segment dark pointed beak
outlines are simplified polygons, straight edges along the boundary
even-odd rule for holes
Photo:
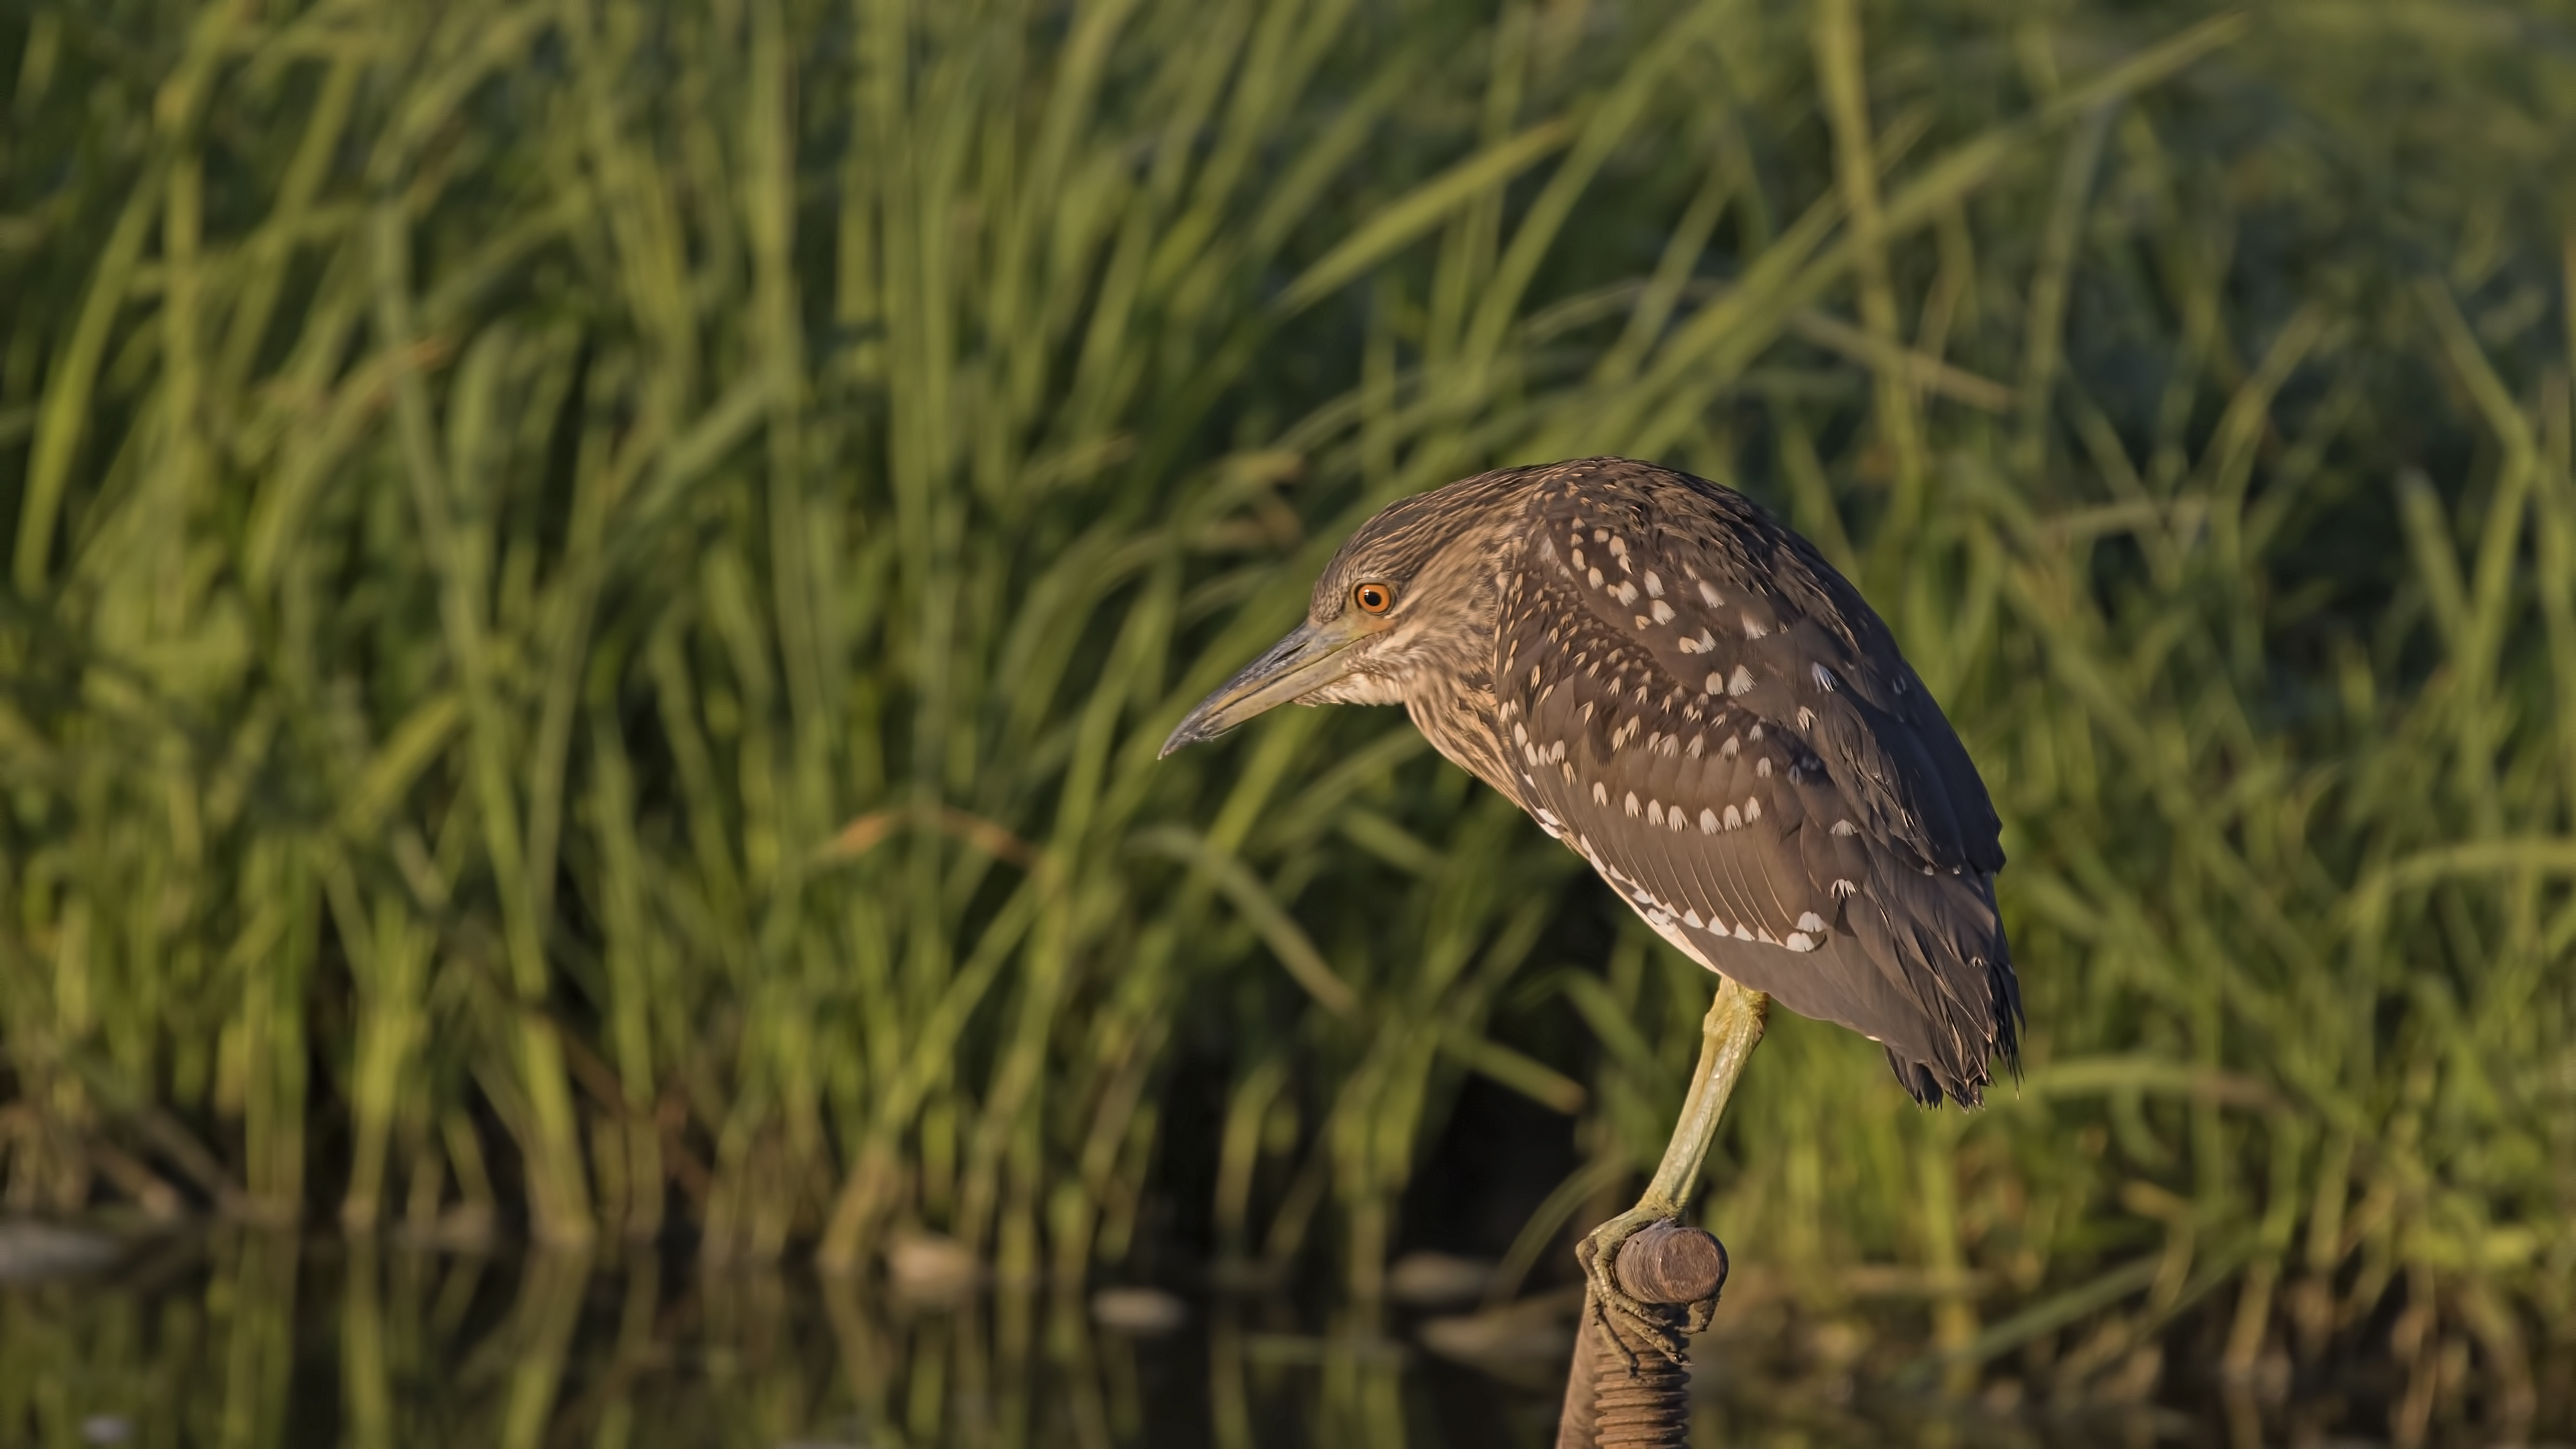
[[[1358,616],[1349,614],[1323,625],[1301,625],[1203,700],[1181,721],[1164,743],[1159,755],[1165,757],[1186,746],[1215,737],[1260,714],[1342,679],[1350,672],[1349,647],[1374,630],[1357,623]]]

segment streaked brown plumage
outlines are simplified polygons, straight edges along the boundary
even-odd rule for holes
[[[2014,1057],[2020,1003],[1992,887],[2003,860],[1993,807],[1963,746],[1869,604],[1804,541],[1727,488],[1647,463],[1600,457],[1485,474],[1393,503],[1354,533],[1316,583],[1306,626],[1218,691],[1175,730],[1166,753],[1283,701],[1401,703],[1441,753],[1503,792],[1592,864],[1659,933],[1698,962],[1803,1014],[1842,1023],[1882,1043],[1899,1079],[1918,1100],[1979,1102],[1993,1059]],[[1383,618],[1364,618],[1352,591],[1372,581],[1394,591]]]

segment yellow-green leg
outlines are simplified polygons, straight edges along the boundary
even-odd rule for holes
[[[1577,1248],[1589,1288],[1588,1302],[1607,1332],[1613,1315],[1629,1332],[1618,1336],[1641,1338],[1678,1362],[1685,1342],[1662,1317],[1634,1300],[1618,1286],[1613,1268],[1621,1243],[1652,1222],[1680,1219],[1694,1189],[1732,1089],[1765,1030],[1769,997],[1723,977],[1704,1021],[1700,1053],[1681,1114],[1652,1180],[1635,1206],[1595,1228]]]

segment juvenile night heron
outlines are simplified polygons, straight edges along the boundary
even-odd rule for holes
[[[1599,458],[1486,473],[1390,504],[1345,542],[1313,589],[1307,621],[1202,702],[1168,737],[1165,755],[1286,702],[1401,704],[1439,752],[1516,802],[1549,834],[1581,854],[1664,939],[1721,978],[1679,1123],[1644,1197],[1587,1238],[1582,1256],[1596,1304],[1671,1352],[1679,1348],[1604,1272],[1622,1241],[1649,1222],[1681,1215],[1735,1080],[1763,1031],[1769,1000],[1868,1035],[1918,1102],[1978,1104],[1994,1058],[2013,1059],[2020,1004],[1992,884],[2004,861],[1993,806],[1962,744],[1870,605],[1806,542],[1725,487],[1639,461]]]

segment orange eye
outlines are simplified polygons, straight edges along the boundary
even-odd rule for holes
[[[1362,612],[1373,615],[1381,615],[1387,612],[1394,600],[1394,592],[1391,585],[1375,582],[1366,582],[1355,586],[1352,597],[1355,604]]]

